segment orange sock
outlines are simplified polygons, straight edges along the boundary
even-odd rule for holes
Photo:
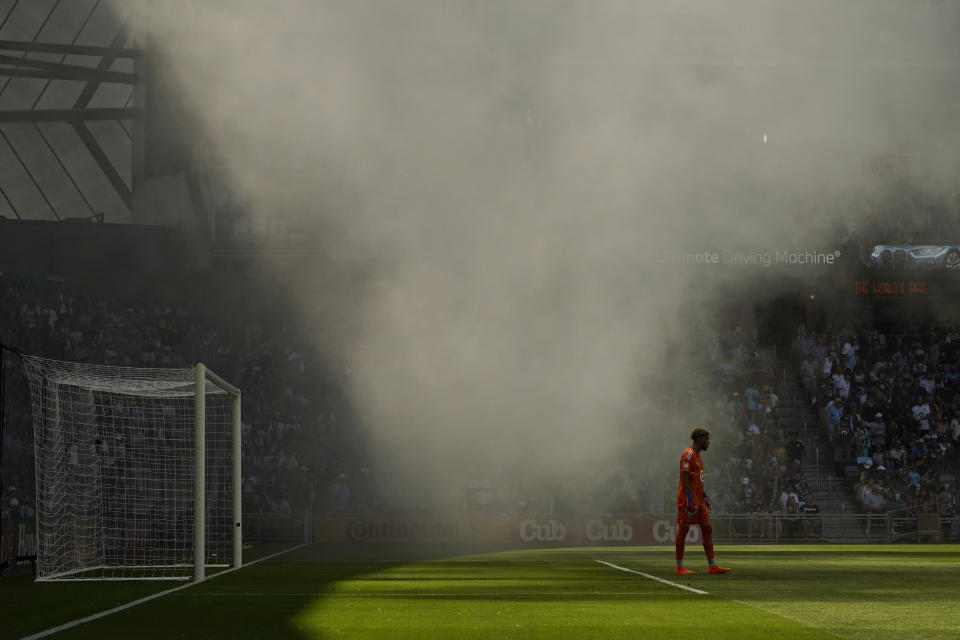
[[[685,523],[678,526],[675,543],[677,567],[681,565],[683,561],[686,537],[689,531],[690,525]]]
[[[702,537],[703,537],[703,546],[708,560],[710,564],[713,564],[714,554],[714,550],[712,536],[712,527],[708,522],[700,525]]]

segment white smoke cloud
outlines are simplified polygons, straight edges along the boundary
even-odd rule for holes
[[[657,267],[655,259],[665,247],[815,246],[825,241],[834,216],[853,216],[878,186],[871,170],[878,154],[918,147],[926,151],[945,184],[956,166],[956,145],[942,143],[957,117],[944,103],[949,95],[956,9],[939,3],[605,2],[327,2],[288,0],[279,5],[249,1],[195,2],[144,3],[137,19],[172,70],[211,141],[235,169],[236,185],[262,210],[305,214],[323,227],[328,252],[358,257],[370,279],[337,343],[352,372],[352,395],[392,480],[420,488],[461,482],[465,468],[494,460],[505,469],[557,474],[617,461],[638,431],[675,430],[679,448],[689,423],[709,418],[675,411],[666,423],[650,378],[681,388],[693,363],[665,358],[670,344],[698,342],[711,326],[713,295],[693,286],[679,270]],[[308,274],[290,277],[306,299],[316,295]],[[689,296],[702,296],[702,318],[680,313],[700,305]]]

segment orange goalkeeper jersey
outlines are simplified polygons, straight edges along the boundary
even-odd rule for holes
[[[684,506],[686,503],[686,496],[683,487],[682,476],[683,472],[690,472],[690,478],[689,488],[694,501],[698,505],[704,504],[703,467],[702,461],[698,452],[691,446],[684,451],[681,457],[680,469],[681,473],[679,483],[677,501],[678,506]]]

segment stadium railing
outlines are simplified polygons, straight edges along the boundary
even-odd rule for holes
[[[906,510],[902,509],[883,513],[795,515],[777,514],[732,514],[711,516],[715,539],[724,542],[806,542],[824,541],[847,542],[939,542],[960,541],[960,517],[944,518],[934,514],[907,515]]]

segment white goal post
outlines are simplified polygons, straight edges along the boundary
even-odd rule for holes
[[[210,381],[231,396],[231,431],[232,438],[231,449],[232,471],[231,476],[233,513],[233,528],[232,532],[233,552],[232,566],[239,569],[242,565],[242,507],[241,430],[241,394],[240,390],[224,380],[202,363],[196,363],[195,368],[196,376],[195,389],[200,391]],[[193,581],[198,582],[205,578],[205,518],[201,516],[206,512],[205,473],[198,471],[205,468],[206,434],[206,393],[195,392],[195,433],[195,448],[194,463],[195,467],[194,508],[195,527],[194,538],[194,570]]]
[[[107,366],[58,361],[20,354],[28,379],[33,413],[37,512],[37,580],[204,580],[208,568],[242,565],[241,391],[199,362],[191,369],[156,369]]]

